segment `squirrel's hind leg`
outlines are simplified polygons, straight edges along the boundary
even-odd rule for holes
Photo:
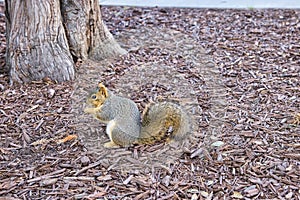
[[[122,130],[126,130],[127,127],[123,127],[119,125],[123,123],[118,122],[119,124],[118,126],[115,120],[110,120],[112,121],[109,121],[106,128],[106,132],[109,138],[110,138],[110,142],[106,143],[105,142],[105,147],[109,148],[118,147],[127,147],[133,144],[136,140],[139,134],[139,129],[135,130],[132,132],[126,132]]]

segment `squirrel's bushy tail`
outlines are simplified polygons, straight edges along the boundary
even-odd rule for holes
[[[138,143],[147,144],[151,144],[164,139],[168,142],[174,140],[178,141],[184,139],[191,130],[191,123],[189,118],[187,114],[180,106],[175,103],[171,102],[160,102],[162,103],[152,104],[146,108],[143,114],[141,132]]]

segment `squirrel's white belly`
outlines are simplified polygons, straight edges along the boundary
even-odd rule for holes
[[[112,121],[109,121],[106,128],[106,132],[110,140],[112,141],[111,135],[112,131],[116,125],[116,124],[115,120],[110,120]]]

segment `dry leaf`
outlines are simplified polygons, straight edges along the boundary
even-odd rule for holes
[[[65,137],[65,138],[57,140],[57,142],[56,140],[57,144],[65,143],[66,142],[77,139],[77,135],[69,135]]]
[[[232,196],[231,194],[231,197],[239,199],[243,199],[245,197],[239,192],[235,191],[234,191]]]
[[[205,191],[200,191],[200,193],[203,197],[207,198],[209,195],[209,193]]]
[[[197,200],[198,199],[198,195],[197,194],[193,194],[191,198],[191,200]]]

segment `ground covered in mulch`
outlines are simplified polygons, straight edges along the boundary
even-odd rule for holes
[[[300,44],[300,10],[234,10],[178,9],[112,7],[102,7],[103,17],[112,32],[129,54],[117,60],[98,64],[90,61],[78,66],[78,82],[59,84],[44,81],[21,85],[10,86],[7,73],[0,72],[0,195],[9,199],[103,199],[234,199],[300,199]],[[165,149],[166,154],[171,150],[159,144],[149,147],[137,147],[130,149],[114,150],[111,157],[103,159],[104,150],[99,146],[95,152],[91,151],[92,145],[74,137],[66,139],[68,135],[80,135],[81,130],[88,127],[90,132],[107,139],[102,133],[104,128],[89,120],[89,116],[79,114],[83,107],[87,87],[94,88],[93,84],[100,79],[114,91],[129,97],[137,102],[141,111],[149,99],[156,100],[158,96],[182,99],[182,104],[194,118],[195,126],[192,139],[179,155],[174,156],[169,163],[158,162],[159,169],[149,164],[143,172],[138,166],[145,166],[147,156],[157,155],[158,147]],[[0,69],[5,63],[4,57],[5,47],[5,27],[3,15],[0,19]],[[88,81],[83,73],[87,68],[90,74]],[[82,129],[78,129],[78,119],[87,123],[80,124]],[[124,165],[124,156],[128,162],[128,166]],[[160,80],[155,80],[156,71]]]

